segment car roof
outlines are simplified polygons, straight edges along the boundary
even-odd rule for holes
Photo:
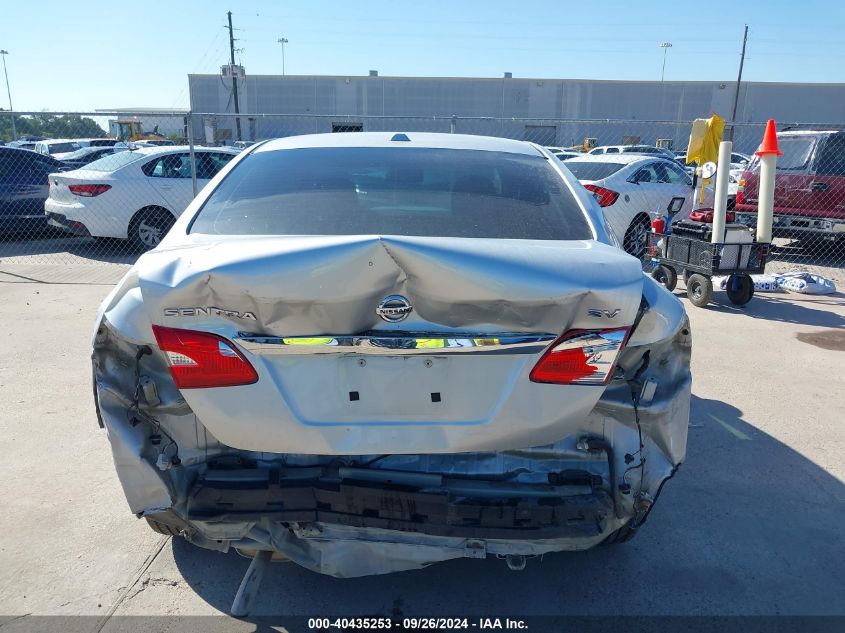
[[[42,157],[46,157],[45,155],[23,147],[11,146],[6,145],[4,146],[0,146],[0,152],[5,152],[10,153],[14,152],[21,153],[25,153],[29,155]],[[49,158],[54,158],[50,156]]]
[[[828,135],[842,133],[844,130],[788,130],[786,131],[777,132],[777,136],[800,136],[823,135],[821,134]]]
[[[653,155],[649,155],[630,153],[612,153],[614,154],[584,155],[569,160],[579,162],[581,161],[629,164],[640,162],[662,160],[669,163],[677,162],[659,154]]]
[[[187,145],[179,146],[170,145],[166,146],[150,146],[148,145],[129,150],[134,153],[147,156],[154,155],[161,155],[173,153],[180,153],[190,151],[190,146]],[[233,148],[229,147],[213,147],[194,145],[194,151],[217,151],[227,153],[237,154]]]
[[[535,145],[527,142],[501,138],[471,135],[417,132],[347,132],[304,135],[276,139],[264,142],[255,149],[255,153],[287,149],[317,148],[364,147],[405,147],[493,151],[537,156],[540,152]],[[392,140],[398,137],[405,137],[401,140]]]

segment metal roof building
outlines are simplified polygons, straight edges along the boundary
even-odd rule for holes
[[[528,139],[547,145],[569,145],[582,142],[585,135],[597,139],[598,144],[614,144],[628,141],[653,143],[658,139],[670,139],[676,147],[685,145],[689,134],[688,121],[716,113],[729,120],[733,103],[735,82],[663,81],[609,81],[511,78],[383,77],[373,71],[369,76],[306,76],[248,75],[238,81],[242,139],[249,140],[303,133],[357,130],[453,131]],[[736,122],[760,124],[773,117],[780,123],[845,123],[845,84],[812,84],[743,82],[739,96]],[[191,110],[196,113],[234,113],[232,82],[217,75],[189,75]],[[205,118],[205,130],[195,129],[196,135],[214,133],[214,140],[225,142],[236,139],[234,116]],[[737,145],[744,144],[741,125],[737,127]],[[747,136],[759,140],[759,128]]]

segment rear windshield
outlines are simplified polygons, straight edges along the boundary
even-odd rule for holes
[[[131,163],[141,159],[149,155],[131,151],[123,151],[118,153],[112,153],[92,162],[85,166],[86,170],[106,172],[111,172]]]
[[[50,154],[72,152],[81,148],[77,143],[73,142],[64,142],[62,143],[51,143],[47,145],[48,150]]]
[[[560,240],[593,239],[586,217],[564,182],[543,157],[484,151],[424,148],[353,148],[311,148],[258,152],[245,157],[215,190],[194,219],[190,232],[211,234],[322,235],[395,235]]]
[[[565,165],[579,181],[601,180],[610,176],[626,166],[624,164],[608,162],[569,160],[564,163]]]
[[[91,156],[111,150],[100,148],[85,147],[67,154],[63,158],[64,161],[70,161],[82,158],[88,158]]]

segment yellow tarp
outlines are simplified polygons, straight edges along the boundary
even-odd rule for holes
[[[725,120],[716,114],[707,119],[697,119],[693,122],[687,151],[686,164],[697,162],[699,166],[707,162],[717,162],[719,146],[722,139],[725,125]]]

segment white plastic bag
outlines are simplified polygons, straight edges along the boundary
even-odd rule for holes
[[[777,275],[777,283],[783,289],[792,292],[805,294],[820,295],[832,294],[836,292],[836,288],[835,284],[832,280],[817,274],[800,271]]]

